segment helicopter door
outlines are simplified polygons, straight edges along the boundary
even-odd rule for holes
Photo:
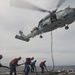
[[[55,22],[56,21],[57,21],[56,13],[55,15],[54,13],[51,17],[51,23]]]

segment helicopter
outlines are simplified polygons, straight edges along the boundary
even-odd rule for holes
[[[55,10],[51,11],[45,10],[38,7],[29,3],[28,4],[34,7],[30,9],[32,9],[37,10],[43,12],[48,12],[49,14],[45,17],[39,21],[38,26],[33,28],[30,33],[29,35],[28,33],[27,37],[23,32],[23,31],[20,30],[19,33],[21,35],[16,35],[15,38],[21,40],[28,42],[29,42],[30,38],[32,38],[38,35],[40,35],[40,38],[43,38],[42,34],[48,32],[50,32],[58,28],[66,27],[65,28],[66,30],[69,29],[69,25],[75,21],[75,8],[72,8],[69,6],[66,8],[62,10],[57,11],[58,9],[66,0],[59,0],[58,5],[57,3],[57,8]],[[16,4],[17,3],[17,0],[16,0],[15,6],[20,7],[21,7],[21,4],[20,3],[23,3],[24,5],[24,1],[22,0],[18,0],[18,1],[22,1],[20,2],[18,3],[20,4]]]

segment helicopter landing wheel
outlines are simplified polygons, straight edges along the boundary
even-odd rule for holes
[[[40,38],[43,38],[42,34],[41,36],[40,34]]]
[[[69,30],[69,26],[65,26],[66,31],[68,28]]]

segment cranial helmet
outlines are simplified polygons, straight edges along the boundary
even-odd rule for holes
[[[43,61],[46,62],[46,61],[47,60]]]
[[[0,55],[0,59],[4,58],[2,57],[4,56]]]
[[[21,57],[21,55],[19,58],[20,61]]]
[[[34,57],[31,58],[34,59]]]

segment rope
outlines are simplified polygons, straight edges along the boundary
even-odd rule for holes
[[[53,69],[49,72],[52,72],[53,71],[55,67],[53,55],[53,35],[51,30],[51,56],[53,65]]]
[[[36,66],[35,67],[35,71],[36,75],[39,75],[37,71]]]
[[[47,72],[51,74],[54,70],[55,67],[53,55],[53,35],[51,30],[51,55],[53,66],[52,70],[50,71],[49,72],[45,66],[45,68]]]
[[[54,59],[53,54],[53,35],[51,30],[51,56],[53,65],[53,69],[48,73],[54,72],[53,71],[55,67]],[[51,17],[51,12],[49,12],[49,13]],[[50,17],[50,19],[51,19],[51,18]]]

